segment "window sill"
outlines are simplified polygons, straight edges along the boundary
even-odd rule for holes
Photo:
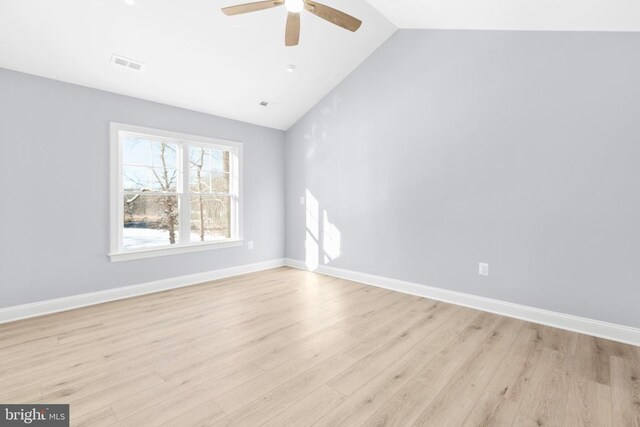
[[[176,246],[150,249],[133,250],[109,254],[111,262],[116,262],[140,259],[171,255],[205,251],[209,250],[235,247],[239,247],[243,246],[243,240],[226,240],[218,242],[212,242],[198,243],[180,246]]]

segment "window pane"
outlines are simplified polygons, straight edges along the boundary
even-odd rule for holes
[[[230,221],[231,215],[231,198],[226,196],[191,195],[191,234],[190,238],[192,242],[219,240],[231,237]]]
[[[144,191],[167,192],[177,192],[178,173],[176,169],[146,167],[142,166],[131,166],[125,165],[123,168],[123,187],[125,191]]]
[[[190,187],[189,191],[193,193],[229,193],[230,184],[229,179],[229,174],[225,174],[217,172],[201,171],[191,171],[190,178]]]
[[[228,193],[230,187],[229,182],[230,160],[230,155],[229,151],[218,149],[191,146],[189,150],[190,152],[190,192],[215,193]]]
[[[151,138],[147,138],[135,136],[125,136],[123,139],[123,163],[126,165],[155,167],[166,167],[172,169],[176,169],[177,165],[177,154],[178,144],[158,141]]]
[[[174,144],[137,136],[124,136],[123,141],[123,187],[125,191],[160,191],[175,192],[178,178],[177,157],[178,144]]]
[[[178,198],[174,195],[159,196],[155,195],[136,194],[136,195],[124,195],[124,209],[123,248],[128,249],[147,248],[151,247],[166,246],[178,243]]]

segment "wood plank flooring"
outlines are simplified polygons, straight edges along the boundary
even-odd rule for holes
[[[280,268],[257,273],[7,324],[0,325],[0,403],[70,403],[72,426],[188,426],[192,425],[275,426],[380,426],[384,425],[473,426],[640,426],[640,348],[294,269]]]

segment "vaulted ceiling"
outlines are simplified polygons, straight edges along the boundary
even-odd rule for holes
[[[414,28],[613,31],[640,31],[640,1],[629,0],[321,0],[326,4],[358,17],[364,23],[356,33],[349,32],[306,12],[302,12],[300,44],[296,47],[284,47],[285,7],[279,7],[239,16],[225,16],[219,9],[248,0],[1,0],[0,5],[0,67],[6,68],[275,128],[287,129],[355,68],[398,28]],[[110,64],[114,54],[144,63],[144,71],[138,72]],[[286,72],[289,64],[295,65],[295,72]],[[269,101],[269,107],[260,106],[261,101]]]
[[[300,44],[296,47],[284,47],[284,33],[287,10],[282,7],[236,16],[224,16],[220,8],[252,0],[1,0],[0,5],[0,67],[6,68],[239,120],[285,130],[314,105],[395,31],[395,27],[364,0],[328,0],[323,2],[361,19],[364,24],[353,34],[306,12],[302,12]],[[113,53],[146,64],[141,73],[110,64]],[[297,70],[290,74],[285,68],[292,63]],[[259,105],[262,100],[274,103],[266,108]]]

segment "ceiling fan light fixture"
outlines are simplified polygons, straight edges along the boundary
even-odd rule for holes
[[[285,6],[287,10],[291,13],[300,13],[303,9],[304,8],[304,4],[303,0],[285,0]]]
[[[341,11],[312,0],[262,0],[221,8],[222,12],[228,16],[238,15],[283,6],[287,9],[288,13],[286,20],[285,33],[285,46],[295,46],[299,45],[300,31],[301,12],[305,10],[328,22],[355,33],[363,22],[358,19]]]

